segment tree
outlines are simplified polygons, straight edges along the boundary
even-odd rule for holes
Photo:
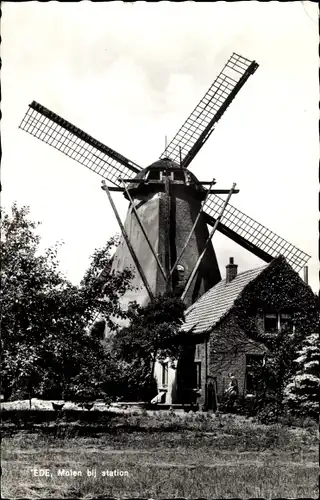
[[[298,351],[298,356],[295,360],[296,372],[287,385],[284,391],[284,400],[292,412],[310,416],[316,418],[318,417],[319,409],[319,397],[320,381],[319,374],[320,348],[319,336],[315,332],[307,336],[304,340],[301,347]]]
[[[156,297],[143,307],[136,303],[132,303],[128,313],[130,325],[121,329],[112,339],[112,349],[113,355],[119,362],[123,382],[122,386],[125,391],[125,397],[145,400],[151,398],[154,394],[155,389],[154,370],[156,360],[161,360],[168,357],[173,361],[178,359],[182,340],[180,328],[184,320],[185,305],[180,299],[169,294]]]
[[[40,293],[47,293],[49,289],[59,288],[63,283],[63,279],[57,269],[56,255],[57,247],[49,250],[42,256],[36,255],[40,239],[35,230],[39,224],[28,220],[27,216],[29,211],[27,207],[19,208],[13,204],[11,217],[7,213],[2,214],[1,227],[1,328],[3,374],[2,381],[5,391],[13,392],[19,394],[22,387],[29,392],[30,385],[34,385],[41,374],[36,368],[37,362],[41,357],[39,342],[44,325],[38,320],[41,315],[41,304]]]
[[[121,272],[111,272],[114,251],[119,243],[119,237],[115,236],[110,238],[102,248],[96,249],[91,257],[90,265],[85,273],[80,285],[87,301],[92,305],[92,309],[87,309],[90,314],[90,319],[100,318],[94,328],[92,333],[99,335],[106,325],[110,331],[116,331],[119,327],[117,318],[125,319],[128,315],[121,307],[119,299],[129,288],[133,273],[130,269],[125,269]]]
[[[293,412],[312,415],[312,410],[308,414],[307,409],[316,403],[316,409],[313,415],[318,412],[318,402],[319,378],[315,377],[319,369],[319,340],[315,341],[315,334],[311,334],[305,339],[301,331],[293,333],[288,328],[281,331],[264,340],[268,348],[268,352],[265,356],[262,363],[258,361],[252,368],[257,391],[254,405],[252,409],[254,413],[258,412],[259,420],[263,423],[270,423],[278,421],[280,417],[287,413],[288,407]],[[305,365],[298,368],[297,363],[301,363],[305,360]]]
[[[2,213],[1,226],[1,331],[3,375],[2,380],[2,389],[7,397],[18,398],[33,395],[38,395],[44,397],[83,396],[86,391],[89,397],[94,387],[104,390],[106,381],[105,370],[112,361],[97,338],[88,335],[87,327],[98,313],[107,319],[109,329],[116,328],[114,317],[123,316],[119,303],[119,298],[129,286],[131,276],[130,272],[110,274],[111,254],[117,239],[110,239],[103,249],[97,250],[80,286],[73,286],[60,272],[57,257],[59,244],[40,254],[39,249],[40,237],[36,233],[39,223],[28,219],[29,207],[18,208],[14,203],[11,214]]]

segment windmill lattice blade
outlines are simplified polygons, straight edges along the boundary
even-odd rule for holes
[[[228,205],[222,218],[220,228],[218,225],[218,230],[249,250],[259,257],[268,262],[279,255],[283,255],[294,269],[298,272],[306,263],[311,257],[275,233],[231,205]],[[216,219],[225,201],[217,195],[211,193],[205,205],[204,210],[208,218]]]
[[[255,61],[251,61],[235,53],[234,52],[212,85],[196,107],[192,112],[160,157],[161,158],[169,157],[172,161],[180,162],[180,149],[181,151],[181,166],[187,167],[209,137],[214,129],[215,123],[219,120],[250,75],[254,73],[258,66]]]
[[[132,178],[142,169],[139,166],[92,137],[62,118],[41,105],[33,101],[29,107],[19,127],[23,130],[38,138],[42,141],[46,143],[100,175],[115,185],[121,187],[118,177]]]

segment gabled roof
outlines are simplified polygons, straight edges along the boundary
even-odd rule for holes
[[[270,264],[243,272],[238,274],[230,283],[226,283],[225,279],[219,282],[203,295],[185,311],[185,322],[182,328],[186,332],[190,331],[194,334],[203,333],[210,330],[219,323],[231,309],[235,301],[247,285],[258,277]]]

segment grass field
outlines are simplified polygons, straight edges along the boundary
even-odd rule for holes
[[[226,415],[219,417],[204,414],[150,415],[118,415],[106,432],[100,432],[93,436],[81,437],[72,431],[72,425],[61,430],[56,427],[50,434],[23,432],[14,433],[2,440],[2,498],[134,498],[236,498],[318,498],[317,478],[318,474],[317,430],[315,425],[304,428],[289,428],[278,425],[266,426],[238,417]],[[80,471],[82,475],[60,475],[64,471]],[[40,469],[48,469],[48,477],[36,475]],[[96,471],[96,477],[88,476],[87,469]]]

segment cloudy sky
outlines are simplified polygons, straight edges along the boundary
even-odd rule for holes
[[[90,2],[2,2],[2,136],[3,158],[2,162],[3,206],[9,208],[14,201],[30,206],[32,218],[42,221],[41,232],[43,248],[63,239],[64,244],[60,252],[61,268],[74,283],[79,282],[88,264],[90,254],[119,230],[97,175],[18,128],[29,104],[34,99],[143,167],[156,160],[164,149],[165,135],[172,137],[214,80],[231,54],[236,52],[259,63],[259,68],[242,89],[190,167],[200,180],[217,179],[217,187],[230,188],[235,181],[241,192],[231,200],[235,206],[311,255],[309,263],[309,281],[314,290],[318,290],[317,228],[318,100],[318,54],[317,6],[311,2],[251,2],[173,3],[164,1],[156,3]],[[235,257],[241,271],[264,263],[218,233],[213,238],[222,271],[230,256]],[[125,217],[127,205],[121,193],[115,193],[114,198],[121,215]]]

